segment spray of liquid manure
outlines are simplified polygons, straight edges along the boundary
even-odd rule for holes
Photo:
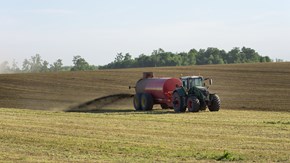
[[[76,106],[71,107],[65,110],[67,112],[113,112],[120,111],[120,112],[124,111],[128,111],[129,110],[119,109],[108,109],[107,107],[113,104],[119,105],[118,104],[119,102],[123,100],[128,100],[132,99],[133,95],[131,94],[115,94],[111,95],[105,96],[99,98],[82,103]],[[133,111],[132,108],[131,111]],[[117,108],[116,105],[115,107]]]

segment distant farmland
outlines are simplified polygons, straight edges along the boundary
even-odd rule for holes
[[[143,71],[153,71],[156,76],[166,76],[179,77],[180,74],[187,75],[202,75],[206,77],[210,77],[214,79],[214,85],[209,89],[219,94],[222,101],[222,109],[262,110],[267,111],[290,111],[290,63],[260,63],[258,64],[217,65],[181,67],[147,68],[95,71],[83,72],[70,72],[48,73],[26,74],[16,74],[0,75],[0,106],[8,108],[19,108],[49,110],[64,110],[72,106],[104,96],[113,94],[124,93],[134,93],[134,91],[128,89],[128,85],[134,85],[137,80],[141,77]],[[121,104],[127,106],[126,109],[133,109],[130,99]]]

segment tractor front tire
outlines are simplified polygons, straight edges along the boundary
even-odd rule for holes
[[[141,110],[145,111],[152,110],[154,103],[152,95],[147,93],[143,93],[141,96]]]
[[[215,111],[219,111],[221,104],[221,102],[219,96],[215,94],[212,94],[211,97],[211,103],[210,101],[211,105],[208,106],[208,107],[211,112]]]
[[[195,96],[191,96],[189,97],[188,98],[187,103],[188,111],[191,112],[198,112],[200,109],[200,102]]]
[[[136,111],[138,111],[142,110],[141,107],[141,95],[143,94],[140,93],[138,93],[134,95],[133,102],[134,107]]]
[[[187,111],[186,110],[186,106],[184,105],[184,101],[180,95],[179,96],[178,92],[174,92],[173,97],[173,107],[174,111],[178,113],[183,112]]]

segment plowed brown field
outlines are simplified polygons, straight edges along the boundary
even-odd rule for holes
[[[246,64],[224,65],[211,65],[201,66],[179,67],[147,68],[108,70],[81,72],[36,73],[32,74],[0,74],[0,107],[5,108],[18,108],[48,110],[65,110],[81,103],[105,96],[122,93],[129,94],[133,94],[135,90],[129,90],[127,86],[132,85],[142,76],[142,71],[153,71],[156,76],[164,77],[162,76],[179,77],[180,74],[187,75],[201,75],[213,78],[215,84],[210,87],[211,91],[219,94],[222,102],[222,109],[264,110],[267,111],[290,111],[290,63],[265,63],[261,64]],[[125,109],[134,109],[129,99],[120,103]]]

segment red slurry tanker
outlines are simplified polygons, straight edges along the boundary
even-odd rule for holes
[[[171,108],[176,112],[185,112],[187,107],[189,112],[197,112],[201,110],[204,110],[208,107],[210,111],[219,111],[221,103],[219,98],[217,94],[213,94],[208,92],[208,86],[206,86],[205,81],[208,80],[210,85],[212,84],[212,79],[206,78],[205,79],[201,76],[187,76],[179,78],[172,78],[168,77],[156,78],[154,77],[152,72],[144,72],[142,77],[136,84],[135,89],[136,95],[135,93],[133,103],[135,109],[144,111],[148,110],[152,110],[154,104],[161,104],[162,109],[166,109]]]

